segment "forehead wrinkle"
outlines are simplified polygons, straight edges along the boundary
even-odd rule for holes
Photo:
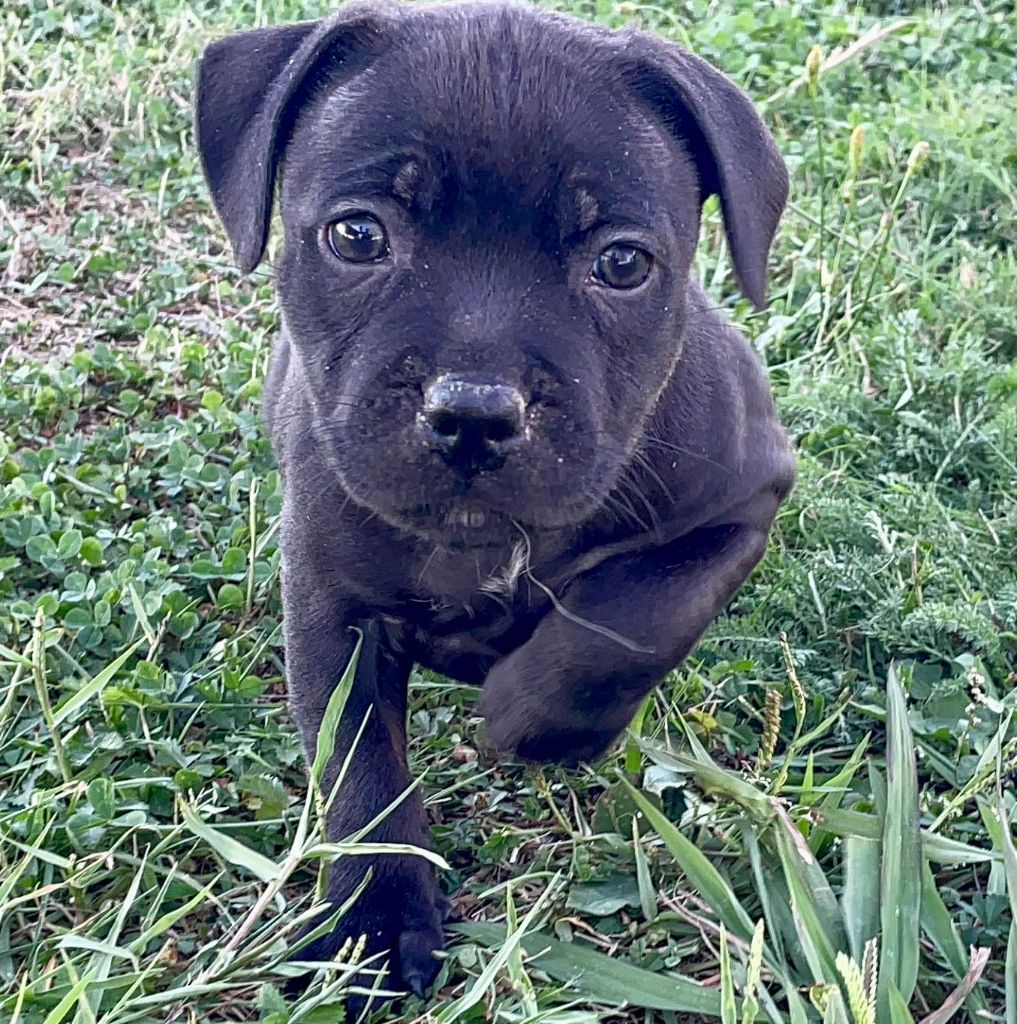
[[[388,199],[395,195],[393,185],[396,172],[392,168],[392,158],[329,171],[315,162],[315,167],[301,166],[300,173],[284,180],[286,196],[300,221],[308,226],[337,211],[344,201],[377,198]]]

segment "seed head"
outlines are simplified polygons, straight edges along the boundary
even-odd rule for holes
[[[919,172],[928,160],[931,150],[929,143],[925,141],[919,141],[913,148],[909,157],[907,165],[907,172],[909,176]]]
[[[823,58],[823,53],[820,46],[816,45],[810,49],[806,62],[806,67],[808,78],[808,85],[810,96],[814,98],[817,94],[820,75]]]

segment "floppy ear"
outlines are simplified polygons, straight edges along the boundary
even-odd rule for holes
[[[269,232],[277,168],[286,136],[294,121],[298,96],[314,70],[328,59],[352,75],[378,47],[383,31],[378,8],[354,4],[327,20],[251,30],[213,42],[203,53],[198,68],[195,118],[197,145],[215,208],[233,247],[236,263],[245,273],[254,269],[261,259]]]
[[[759,308],[764,304],[768,253],[788,195],[788,173],[774,141],[748,97],[713,66],[676,45],[641,33],[630,35],[626,49],[634,61],[634,83],[664,123],[690,148],[697,165],[702,186],[702,199],[714,193],[719,196],[734,266],[744,294]]]

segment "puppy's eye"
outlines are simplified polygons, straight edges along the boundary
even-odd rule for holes
[[[327,229],[327,236],[330,248],[340,258],[349,262],[362,263],[377,261],[385,257],[389,251],[388,239],[383,225],[375,218],[367,214],[357,214],[345,217],[330,224]]]
[[[598,283],[616,289],[632,289],[644,282],[648,276],[652,265],[652,257],[644,250],[628,244],[614,244],[605,249],[596,259],[592,271],[592,277]]]

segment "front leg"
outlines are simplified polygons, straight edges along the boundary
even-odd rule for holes
[[[411,663],[378,619],[359,614],[320,578],[294,571],[284,582],[287,676],[291,710],[301,731],[308,760],[313,761],[326,706],[355,649],[355,626],[363,631],[363,642],[354,680],[322,784],[327,797],[358,732],[367,715],[351,765],[330,810],[326,825],[329,840],[340,841],[370,822],[412,783],[406,764],[406,692]],[[373,879],[335,929],[296,954],[302,960],[331,960],[347,940],[366,936],[365,956],[386,953],[393,983],[423,995],[441,966],[432,954],[443,947],[441,899],[432,865],[415,855],[343,856],[330,866],[327,890],[332,912],[356,890],[370,867]],[[364,838],[368,841],[407,843],[428,849],[431,845],[421,796],[414,791]],[[383,958],[372,962],[380,968]]]
[[[767,517],[762,525],[736,525],[702,528],[671,544],[616,556],[570,581],[560,596],[560,607],[550,610],[527,642],[492,668],[479,699],[490,741],[499,749],[513,751],[526,760],[574,763],[600,756],[631,719],[649,690],[683,660],[717,614],[724,608],[764,553],[770,521]]]

